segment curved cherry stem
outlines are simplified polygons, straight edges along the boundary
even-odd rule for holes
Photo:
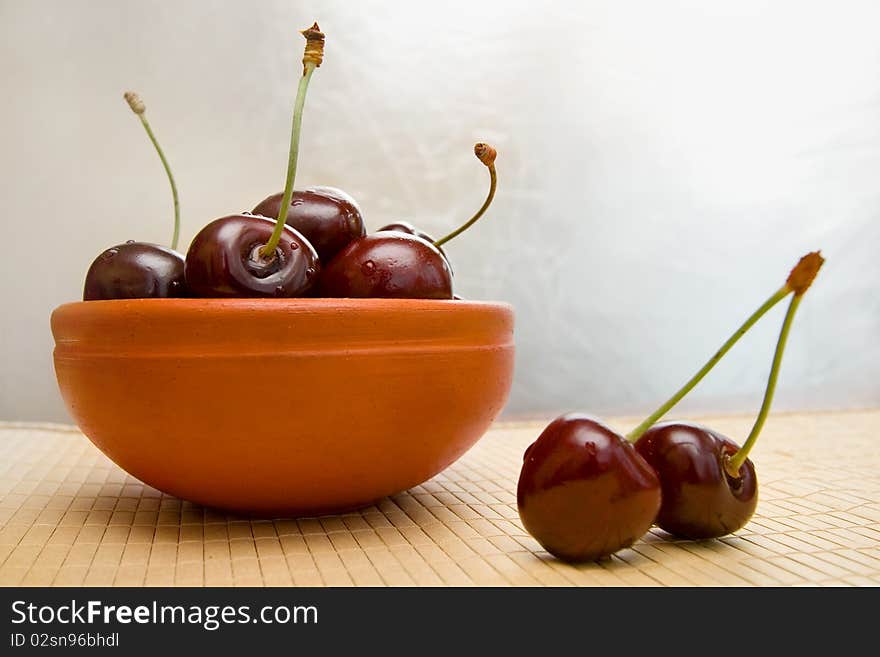
[[[160,159],[165,171],[170,184],[173,198],[174,218],[174,223],[173,234],[171,242],[171,249],[176,250],[178,245],[180,229],[180,221],[179,198],[178,192],[172,171],[163,151],[157,140],[145,115],[145,108],[144,104],[137,94],[130,92],[126,92],[124,96],[132,110],[139,118]]]
[[[792,291],[788,285],[784,285],[770,297],[739,327],[713,356],[704,364],[702,368],[671,397],[625,437],[631,442],[635,442],[652,426],[673,407],[708,374],[721,359],[758,320]]]
[[[494,198],[497,186],[497,175],[494,163],[496,152],[492,147],[482,143],[478,143],[474,149],[476,156],[487,166],[490,176],[490,188],[486,199],[480,209],[465,223],[447,235],[433,242],[436,247],[440,247],[462,233],[479,220],[490,206]]]
[[[784,285],[762,304],[686,384],[626,436],[627,440],[634,443],[655,423],[682,399],[721,359],[756,322],[790,292],[798,299],[809,289],[824,261],[819,250],[804,255],[790,272]],[[793,301],[789,309],[783,329],[784,334],[779,337],[783,347],[793,313],[798,305]],[[763,418],[759,416],[760,421],[753,430],[754,438],[750,435],[746,443],[750,450],[766,416],[765,408],[762,408]],[[771,369],[772,386],[775,386],[775,377]],[[768,393],[771,400],[773,393],[768,383]],[[769,402],[765,397],[766,411],[769,411]],[[777,353],[781,363],[781,352]]]
[[[773,399],[783,355],[793,319],[802,298],[802,294],[795,294],[790,303],[780,332],[761,408],[750,433],[742,447],[732,456],[725,458],[725,468],[732,477],[739,477],[739,470],[745,462],[763,427],[770,410]]]

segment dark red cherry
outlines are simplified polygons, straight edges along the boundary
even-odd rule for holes
[[[262,247],[270,240],[276,221],[260,216],[241,214],[220,218],[208,224],[194,238],[186,255],[185,271],[187,283],[194,295],[201,297],[294,297],[303,295],[317,280],[320,268],[319,259],[312,245],[299,233],[288,226],[284,227],[278,246],[269,258],[261,254]]]
[[[88,300],[176,297],[189,297],[184,275],[184,257],[172,249],[157,244],[129,241],[105,250],[91,264],[85,279],[83,299]]]
[[[370,297],[399,298],[452,299],[452,275],[447,261],[434,245],[414,235],[392,231],[380,231],[366,236],[352,242],[336,255],[324,268],[318,284],[318,295],[323,297],[360,298]]]
[[[323,186],[315,186],[302,191],[294,191],[286,217],[286,224],[301,233],[314,247],[323,263],[327,262],[351,241],[365,235],[366,231],[360,208],[354,199],[345,192],[336,188]],[[270,195],[253,209],[253,213],[272,219],[277,219],[280,209],[283,193]]]
[[[732,477],[724,468],[724,460],[737,452],[740,446],[727,438],[707,428],[694,424],[679,422],[662,422],[647,430],[636,443],[636,449],[658,474],[662,488],[662,504],[655,524],[676,536],[691,539],[705,539],[723,536],[743,527],[755,512],[758,496],[758,484],[753,463],[748,458],[740,468],[738,477]]]
[[[654,522],[661,500],[660,484],[656,474],[625,438],[590,416],[569,413],[558,418],[548,425],[539,437],[526,451],[517,489],[517,500],[520,517],[526,530],[551,554],[568,561],[594,561],[631,545],[646,532]]]

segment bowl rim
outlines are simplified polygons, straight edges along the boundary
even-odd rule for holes
[[[55,345],[55,358],[90,355],[120,358],[146,352],[155,356],[189,354],[196,355],[306,353],[324,351],[345,352],[380,349],[395,352],[408,349],[497,348],[512,345],[515,320],[514,306],[504,302],[418,299],[366,299],[306,298],[284,299],[140,299],[81,301],[62,304],[52,312],[50,323]]]
[[[202,298],[146,298],[76,301],[62,303],[54,309],[53,313],[63,309],[81,309],[90,308],[100,312],[109,312],[110,308],[128,307],[147,312],[179,308],[183,311],[202,308],[265,312],[272,310],[318,310],[353,309],[373,311],[381,311],[411,309],[437,310],[442,308],[449,309],[501,309],[512,311],[514,306],[509,302],[490,300],[446,299],[304,297],[282,298]]]

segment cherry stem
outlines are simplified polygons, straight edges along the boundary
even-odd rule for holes
[[[180,229],[180,220],[179,199],[177,187],[169,164],[157,140],[145,115],[145,105],[137,94],[130,92],[126,92],[124,96],[132,110],[139,118],[160,159],[168,178],[171,188],[173,198],[174,216],[174,225],[173,234],[171,242],[171,249],[176,250],[178,245]]]
[[[793,319],[802,298],[803,294],[795,294],[790,303],[780,332],[761,408],[750,433],[742,447],[733,456],[725,458],[724,467],[732,477],[738,478],[740,469],[745,462],[761,431],[771,407],[783,355]]]
[[[818,250],[804,255],[791,271],[784,285],[759,307],[690,380],[669,399],[626,436],[630,442],[635,442],[656,422],[683,398],[721,359],[757,321],[782,299],[790,293],[794,293],[794,298],[788,312],[777,346],[777,351],[761,413],[745,445],[735,456],[738,466],[731,472],[738,473],[739,467],[744,461],[762,426],[770,406],[784,346],[794,312],[799,302],[795,303],[809,288],[824,263],[824,259]],[[739,459],[740,452],[744,452],[743,457]]]
[[[753,313],[691,379],[687,382],[671,397],[626,436],[627,440],[634,443],[652,426],[673,407],[705,377],[721,359],[758,320],[793,290],[787,284],[778,290],[770,297]]]
[[[482,217],[493,201],[497,185],[497,175],[494,163],[496,155],[495,149],[488,145],[483,143],[477,143],[474,148],[475,154],[482,163],[488,168],[490,176],[490,188],[486,199],[480,209],[465,223],[447,235],[433,242],[436,247],[440,247],[466,230],[478,220]]]
[[[294,109],[286,183],[274,231],[266,245],[260,250],[260,255],[268,259],[272,258],[282,236],[288,211],[292,197],[297,166],[300,135],[304,105],[309,81],[316,67],[313,62],[305,63],[304,72],[299,82]]]
[[[286,218],[292,197],[297,166],[300,134],[301,130],[303,111],[309,82],[315,69],[322,64],[323,59],[325,36],[320,30],[319,25],[315,23],[310,27],[300,32],[306,40],[303,57],[303,71],[298,86],[293,115],[286,183],[274,230],[268,242],[259,252],[261,257],[271,260],[279,243],[284,230]]]

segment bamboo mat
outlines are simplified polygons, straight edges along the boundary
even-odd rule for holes
[[[842,413],[772,415],[753,455],[760,482],[760,500],[756,514],[744,529],[724,539],[701,542],[677,541],[655,528],[633,547],[599,563],[574,566],[555,561],[520,527],[514,494],[523,450],[540,432],[544,423],[498,423],[464,458],[427,483],[354,513],[306,519],[256,520],[203,508],[163,494],[126,475],[72,427],[0,424],[0,585],[203,586],[363,586],[697,586],[879,585],[880,575],[880,410]],[[752,424],[750,417],[725,417],[700,420],[740,442]],[[633,421],[611,422],[625,432]]]

